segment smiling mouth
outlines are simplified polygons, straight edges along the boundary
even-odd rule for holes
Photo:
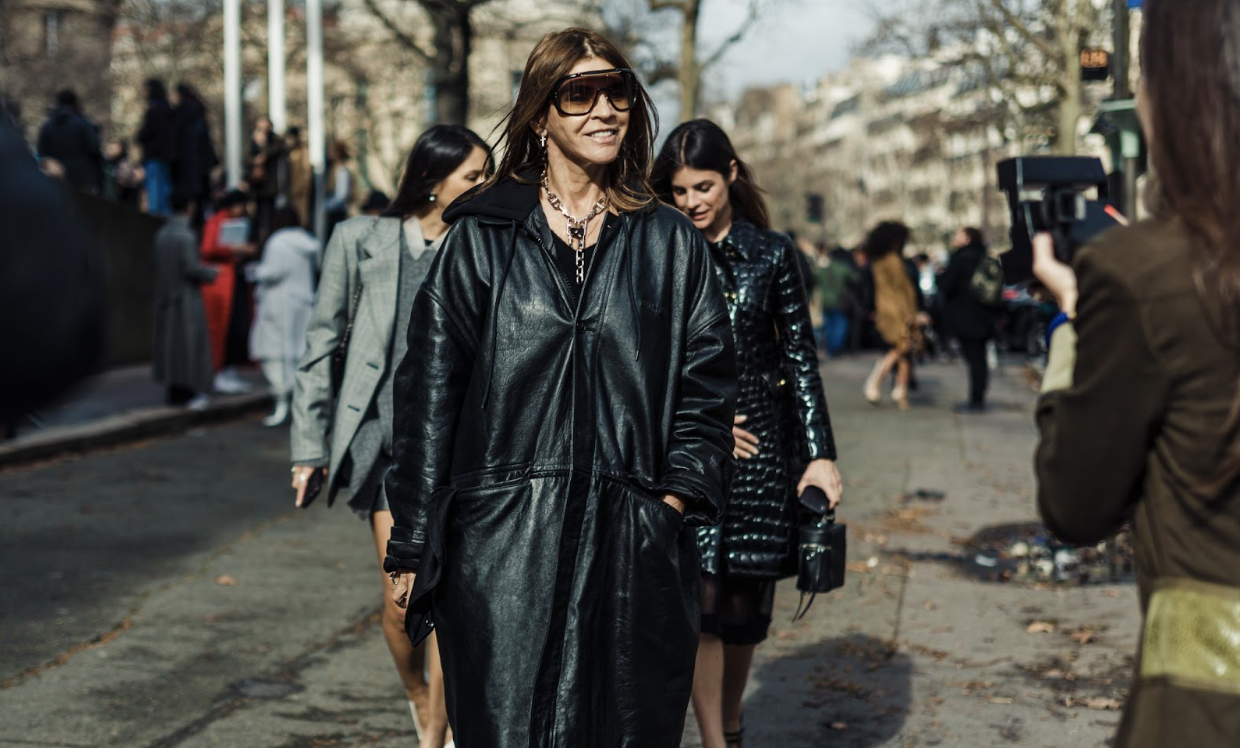
[[[612,129],[610,130],[606,130],[590,133],[587,137],[597,140],[605,141],[613,139],[618,135],[618,130]]]

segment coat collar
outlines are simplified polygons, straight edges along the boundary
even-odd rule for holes
[[[753,262],[761,244],[761,230],[755,225],[743,218],[737,217],[734,221],[731,229],[726,237],[717,244],[724,249],[733,248],[748,261]]]

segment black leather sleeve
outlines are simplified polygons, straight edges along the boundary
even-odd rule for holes
[[[417,569],[426,541],[433,491],[449,482],[456,429],[474,361],[482,321],[479,306],[483,302],[477,264],[471,256],[466,220],[458,223],[449,234],[413,304],[407,354],[397,367],[394,382],[393,463],[386,477],[384,487],[394,523],[384,565],[385,570]]]
[[[685,232],[690,243],[688,281],[690,311],[688,315],[686,350],[680,373],[679,395],[660,487],[663,492],[677,496],[686,503],[685,522],[691,526],[713,525],[722,521],[723,509],[734,469],[732,425],[735,414],[738,384],[734,340],[725,300],[712,271],[706,246],[698,231]]]
[[[803,451],[802,458],[807,461],[818,459],[836,460],[837,456],[826,400],[818,368],[817,352],[808,305],[797,257],[798,250],[786,237],[781,243],[779,274],[773,288],[773,309],[784,360],[783,369],[793,387],[793,407],[800,431],[798,441]]]

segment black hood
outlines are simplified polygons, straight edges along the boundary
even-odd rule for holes
[[[443,219],[446,223],[452,223],[463,216],[472,215],[523,222],[538,205],[540,200],[539,187],[536,181],[519,181],[515,178],[509,177],[488,188],[478,187],[465,193],[450,205],[444,212]]]

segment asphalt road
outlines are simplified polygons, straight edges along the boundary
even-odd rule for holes
[[[409,716],[374,618],[383,586],[367,527],[342,506],[294,510],[287,484],[287,434],[247,421],[101,454],[0,473],[0,747],[95,746],[126,748],[308,748],[322,746],[413,746]],[[1105,745],[1116,724],[1139,625],[1132,585],[1061,588],[982,583],[960,570],[975,554],[966,541],[980,531],[1036,520],[1031,495],[1032,395],[1019,376],[1000,377],[995,386],[999,409],[981,418],[954,417],[947,409],[963,392],[963,366],[926,366],[911,414],[865,405],[859,394],[869,361],[835,362],[824,369],[847,490],[841,520],[850,524],[849,584],[817,602],[807,620],[790,622],[798,598],[790,583],[781,585],[770,639],[758,652],[746,705],[747,745],[787,748],[827,744],[844,748],[888,746]],[[908,499],[918,488],[945,492],[941,503]],[[683,746],[698,747],[691,719]]]

